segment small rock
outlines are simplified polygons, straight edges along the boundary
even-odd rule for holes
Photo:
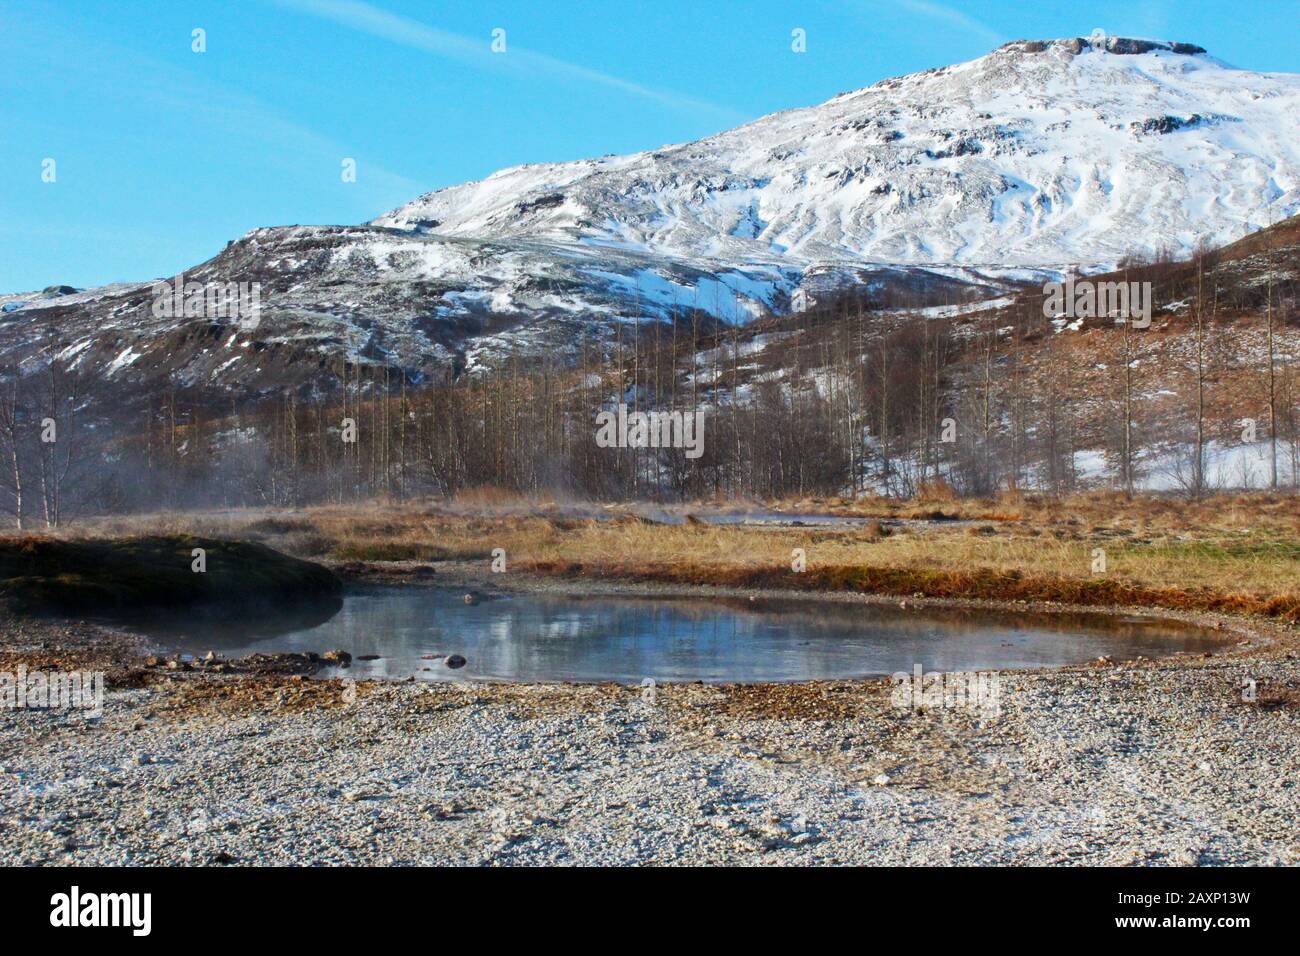
[[[455,669],[463,667],[467,664],[466,658],[458,654],[451,654],[445,660],[445,664],[448,668]]]
[[[426,809],[427,814],[439,820],[447,820],[452,819],[462,812],[458,804],[454,802],[447,802],[440,804],[431,804]]]

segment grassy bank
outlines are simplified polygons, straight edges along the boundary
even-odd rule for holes
[[[0,600],[9,610],[22,613],[112,613],[159,607],[174,607],[207,602],[237,604],[337,594],[342,589],[339,579],[325,567],[277,552],[262,544],[181,535],[67,540],[33,537],[0,539]],[[206,571],[194,570],[194,549],[205,551]]]
[[[812,589],[849,589],[875,593],[1017,600],[1046,600],[1095,605],[1121,604],[1238,611],[1294,621],[1300,598],[1300,507],[1294,496],[1262,494],[1189,499],[1095,493],[1064,499],[1007,496],[985,501],[956,500],[943,496],[911,501],[815,499],[793,502],[725,503],[716,510],[780,509],[789,513],[834,513],[876,519],[856,527],[766,527],[655,522],[633,514],[628,508],[585,506],[586,514],[602,512],[604,520],[581,516],[552,502],[498,501],[326,507],[284,514],[162,515],[102,522],[96,533],[183,532],[255,538],[287,553],[344,561],[489,561],[493,548],[505,549],[509,569],[638,577],[673,583],[748,583]],[[796,547],[806,555],[807,573],[798,576],[789,570]],[[1094,571],[1097,550],[1105,552],[1105,572]],[[694,509],[674,509],[681,519]]]
[[[717,565],[711,566],[689,566],[677,564],[585,564],[578,562],[530,562],[525,570],[571,578],[594,577],[678,585],[707,584],[726,587],[853,592],[904,597],[920,596],[977,600],[1050,602],[1099,607],[1141,606],[1183,610],[1248,614],[1300,623],[1300,595],[1279,596],[1149,587],[1101,578],[1091,580],[1026,576],[1016,571],[1000,572],[989,569],[959,572],[884,567],[840,566],[817,568],[798,573],[785,569]]]

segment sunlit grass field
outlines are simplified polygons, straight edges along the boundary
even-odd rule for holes
[[[626,507],[576,506],[479,494],[450,502],[394,503],[320,507],[288,512],[164,514],[94,521],[68,532],[99,536],[167,532],[254,538],[295,555],[349,562],[490,561],[494,549],[504,549],[508,569],[579,575],[612,575],[680,583],[718,583],[840,589],[999,599],[1063,600],[1091,604],[1126,603],[1248,612],[1290,619],[1300,618],[1300,499],[1284,495],[1221,496],[1195,500],[1096,493],[1061,499],[1008,496],[983,502],[939,497],[904,502],[821,500],[673,508],[678,523],[648,519]],[[781,510],[791,514],[832,513],[870,518],[866,525],[830,528],[712,525],[687,516],[721,509],[733,512]],[[792,570],[798,548],[803,553],[805,572]]]

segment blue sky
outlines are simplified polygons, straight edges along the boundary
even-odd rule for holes
[[[1233,65],[1259,70],[1300,72],[1300,0],[1237,2],[1146,0],[1095,3],[905,0],[617,0],[472,0],[0,0],[0,291],[28,290],[58,283],[81,286],[169,275],[211,257],[230,239],[260,225],[363,222],[430,189],[484,176],[504,166],[632,151],[693,139],[782,108],[810,105],[887,77],[978,57],[1006,39],[1111,33],[1194,41]],[[791,30],[806,30],[807,53],[791,52]],[[357,162],[356,182],[342,182],[341,163],[350,156]],[[206,31],[206,53],[191,50],[194,28]],[[505,30],[505,53],[490,50],[495,29]],[[44,160],[54,159],[55,182],[41,180]]]

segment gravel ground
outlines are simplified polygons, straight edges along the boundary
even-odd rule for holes
[[[105,713],[98,721],[66,712],[0,710],[0,864],[888,864],[1300,864],[1300,643],[1294,630],[1254,626],[1251,646],[1228,656],[1098,665],[1047,672],[1003,672],[1000,716],[984,719],[963,710],[915,712],[893,708],[886,681],[840,681],[790,685],[660,686],[650,702],[639,688],[617,686],[426,684],[318,680],[251,666],[244,673],[140,667],[144,644],[126,634],[84,625],[42,625],[0,619],[0,666],[106,666],[110,671]],[[1257,680],[1258,700],[1242,701],[1241,684]]]

